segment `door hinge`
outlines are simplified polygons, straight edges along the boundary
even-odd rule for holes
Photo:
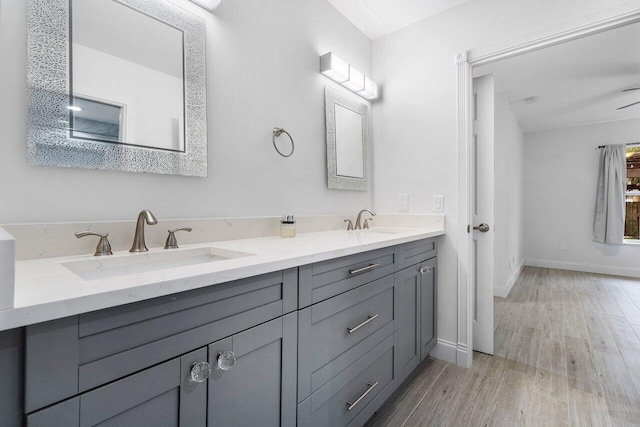
[[[467,225],[467,233],[470,233],[470,225]]]

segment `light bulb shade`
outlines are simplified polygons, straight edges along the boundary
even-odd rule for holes
[[[364,89],[355,93],[368,100],[373,100],[378,99],[379,96],[377,84],[372,80],[365,76],[364,79]]]
[[[355,92],[361,91],[365,89],[365,75],[353,67],[354,66],[349,65],[349,79],[342,84],[349,89]]]
[[[342,84],[348,80],[349,80],[349,64],[329,52],[320,57],[320,72],[327,77],[337,82]]]
[[[194,3],[205,9],[210,10],[208,11],[212,12],[220,6],[222,2],[222,0],[190,0]]]

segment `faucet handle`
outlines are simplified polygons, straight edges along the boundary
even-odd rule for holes
[[[368,229],[370,228],[369,223],[369,221],[373,221],[373,218],[369,218],[365,219],[363,227],[364,229]]]
[[[347,230],[353,230],[354,228],[353,229],[353,224],[351,220],[350,219],[346,219],[343,221],[348,223],[347,226]]]
[[[77,239],[88,236],[96,236],[101,237],[95,251],[94,256],[112,255],[111,246],[108,240],[108,233],[100,233],[89,231],[88,230],[74,233]]]
[[[175,233],[179,231],[184,231],[191,232],[193,228],[187,227],[182,227],[180,228],[175,229],[171,230],[168,230],[169,236],[168,234],[167,240],[166,240],[164,249],[174,249],[178,248],[177,239],[176,241]]]

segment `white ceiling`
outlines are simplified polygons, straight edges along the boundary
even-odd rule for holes
[[[474,70],[474,77],[494,73],[497,92],[505,94],[517,116],[523,132],[529,132],[636,118],[640,118],[640,104],[621,110],[615,108],[640,100],[640,91],[622,93],[623,88],[640,87],[640,22],[566,43],[483,66]],[[535,104],[525,104],[524,99],[534,96],[540,98]]]
[[[368,37],[372,40],[391,33],[469,0],[327,0]]]

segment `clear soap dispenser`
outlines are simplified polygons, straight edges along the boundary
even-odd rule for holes
[[[280,228],[280,233],[281,237],[286,238],[292,238],[296,236],[296,223],[293,215],[283,215]]]

